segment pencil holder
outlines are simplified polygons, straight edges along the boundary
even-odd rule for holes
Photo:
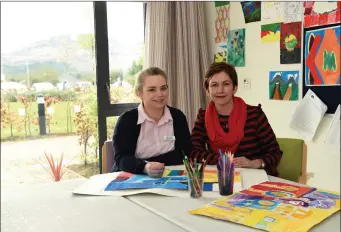
[[[202,180],[204,179],[197,176],[192,175],[187,173],[188,183],[188,188],[190,195],[191,198],[198,198],[202,197],[203,185],[204,181]]]
[[[220,195],[225,196],[233,194],[234,178],[234,170],[231,170],[231,172],[225,172],[222,170],[217,169],[219,170],[217,170],[219,189]]]

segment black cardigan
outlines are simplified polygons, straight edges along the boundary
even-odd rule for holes
[[[110,172],[123,171],[136,174],[142,174],[146,163],[144,160],[135,157],[135,153],[141,125],[137,125],[138,115],[138,110],[136,108],[122,114],[118,120],[114,132],[113,138],[114,164]],[[183,150],[188,157],[191,150],[191,144],[190,133],[186,117],[181,110],[168,106],[167,106],[173,119],[173,124],[175,140],[175,146],[173,150],[169,152],[153,157],[146,159],[146,161],[151,161],[163,163],[166,165],[178,165],[183,163],[183,156],[181,151]]]

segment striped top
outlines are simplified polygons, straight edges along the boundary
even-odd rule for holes
[[[281,151],[275,135],[271,127],[265,114],[262,110],[260,105],[257,106],[259,107],[247,105],[247,117],[244,129],[244,137],[241,141],[235,153],[235,157],[239,157],[243,156],[250,160],[258,159],[262,159],[265,164],[265,170],[269,175],[278,176],[277,168],[283,152]],[[205,158],[208,165],[213,165],[217,164],[219,154],[213,153],[210,147],[209,140],[205,126],[205,114],[206,110],[200,108],[192,132],[191,139],[192,145],[191,158],[201,160]],[[220,120],[220,124],[226,133],[228,131],[228,115],[219,115],[218,120]]]

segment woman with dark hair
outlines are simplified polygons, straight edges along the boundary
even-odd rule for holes
[[[207,94],[211,98],[207,109],[199,109],[196,121],[191,136],[192,146],[191,157],[201,160],[206,159],[207,164],[217,164],[219,157],[219,150],[226,152],[231,151],[234,155],[235,168],[263,168],[269,175],[278,176],[277,167],[282,155],[278,142],[265,114],[262,110],[260,105],[256,106],[252,106],[245,103],[243,99],[235,96],[238,88],[238,78],[234,66],[224,62],[212,64],[207,71],[203,85]]]

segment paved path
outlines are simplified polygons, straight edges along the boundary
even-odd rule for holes
[[[39,164],[38,159],[42,164],[46,163],[44,155],[44,152],[51,153],[55,158],[59,159],[60,155],[64,153],[65,164],[69,164],[72,159],[72,163],[81,162],[79,156],[82,152],[82,148],[79,144],[78,140],[78,136],[65,136],[63,137],[49,138],[34,140],[11,142],[1,142],[1,185],[6,187],[23,183],[38,183],[52,181],[50,174]],[[72,171],[67,171],[62,179],[80,178],[78,174]]]

